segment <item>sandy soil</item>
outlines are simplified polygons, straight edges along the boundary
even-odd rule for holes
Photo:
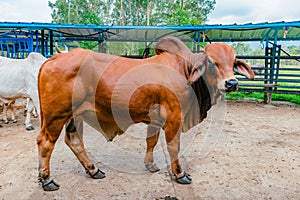
[[[212,109],[208,118],[202,123],[182,135],[181,156],[181,162],[186,171],[192,175],[193,181],[192,185],[180,185],[171,180],[169,173],[169,159],[165,146],[163,134],[161,134],[160,141],[155,151],[155,155],[158,166],[162,169],[157,173],[149,173],[144,167],[143,160],[145,149],[145,135],[146,127],[141,124],[134,125],[126,133],[112,142],[106,142],[103,136],[88,126],[85,126],[84,140],[90,157],[100,169],[106,172],[107,178],[100,180],[94,180],[85,175],[83,168],[73,154],[64,143],[62,134],[56,145],[51,162],[51,175],[61,186],[60,190],[53,192],[44,192],[37,180],[37,147],[35,141],[38,130],[38,119],[32,120],[37,130],[30,132],[26,131],[23,123],[25,118],[21,115],[17,124],[10,124],[6,125],[0,122],[3,126],[0,130],[0,199],[126,199],[171,199],[175,197],[179,199],[299,199],[300,195],[300,107],[266,105],[258,103],[246,103],[228,102]]]

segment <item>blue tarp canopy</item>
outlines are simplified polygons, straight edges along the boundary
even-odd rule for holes
[[[166,35],[174,35],[184,40],[188,40],[190,39],[196,42],[207,41],[222,41],[226,42],[233,41],[250,41],[279,40],[300,40],[300,21],[295,21],[291,22],[257,23],[223,25],[219,24],[211,25],[206,24],[197,26],[188,25],[180,26],[175,25],[171,26],[127,26],[105,25],[92,25],[70,24],[37,23],[9,22],[0,22],[0,37],[5,37],[14,34],[21,34],[26,35],[31,34],[34,32],[40,34],[43,30],[43,34],[47,35],[50,31],[53,37],[60,37],[69,40],[112,41],[147,41],[149,42],[156,41],[160,38]]]

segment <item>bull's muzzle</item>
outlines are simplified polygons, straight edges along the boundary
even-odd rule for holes
[[[238,80],[236,79],[229,79],[231,80],[226,80],[225,83],[226,92],[230,92],[235,91],[238,89]]]

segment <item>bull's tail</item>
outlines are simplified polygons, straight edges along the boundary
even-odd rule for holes
[[[43,115],[41,101],[39,101],[39,106],[40,108],[39,107],[40,121],[40,128],[42,128],[43,124]],[[39,100],[41,99],[40,90],[40,83],[39,85],[40,79],[40,74],[39,72],[38,79],[38,96]]]

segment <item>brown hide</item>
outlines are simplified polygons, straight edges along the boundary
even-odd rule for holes
[[[121,57],[94,52],[82,49],[71,50],[71,52],[57,55],[48,60],[42,67],[39,77],[39,91],[41,103],[42,122],[48,124],[41,124],[46,128],[51,128],[52,124],[59,117],[63,119],[61,126],[71,117],[80,117],[89,124],[101,132],[108,140],[112,140],[117,134],[122,134],[131,124],[140,122],[149,123],[156,126],[163,127],[166,120],[173,120],[179,122],[182,126],[179,131],[186,131],[204,119],[210,106],[210,100],[208,90],[202,78],[191,85],[187,82],[186,71],[193,71],[189,69],[190,64],[179,56],[171,53],[166,52],[148,59],[140,60]],[[204,55],[199,55],[199,59],[202,60],[201,65],[205,65],[206,60]]]
[[[159,170],[154,162],[153,151],[158,139],[160,128],[164,129],[166,142],[170,157],[172,172],[175,176],[176,181],[183,184],[190,184],[192,179],[181,167],[178,156],[180,144],[180,133],[188,130],[200,122],[207,116],[207,112],[220,94],[236,90],[238,81],[234,77],[233,69],[237,70],[249,78],[253,77],[252,71],[246,63],[236,59],[233,49],[224,43],[208,45],[204,53],[193,54],[179,39],[172,37],[161,38],[156,47],[157,55],[143,60],[131,59],[107,54],[97,53],[79,48],[67,53],[59,54],[47,60],[40,69],[38,83],[41,112],[41,129],[37,137],[39,161],[39,179],[42,183],[44,190],[58,190],[60,186],[50,179],[50,158],[56,142],[64,125],[66,124],[65,141],[92,178],[100,179],[105,177],[105,173],[98,169],[88,157],[83,142],[83,135],[82,120],[101,132],[107,140],[111,140],[118,135],[123,133],[132,124],[142,122],[148,124],[146,141],[147,147],[144,161],[147,169],[152,172]]]

